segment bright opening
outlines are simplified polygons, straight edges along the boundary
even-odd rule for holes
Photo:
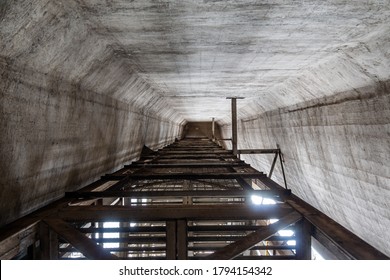
[[[103,225],[104,228],[119,228],[120,224],[119,222],[104,222]],[[106,232],[104,233],[103,234],[103,238],[119,238],[119,232],[114,232],[110,233]],[[103,243],[103,248],[119,248],[119,243]]]

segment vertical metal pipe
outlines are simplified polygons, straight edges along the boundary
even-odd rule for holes
[[[212,121],[212,140],[215,141],[215,119],[213,116]]]
[[[236,155],[237,155],[237,105],[236,98],[231,98],[231,102],[232,120],[232,146],[233,154]]]

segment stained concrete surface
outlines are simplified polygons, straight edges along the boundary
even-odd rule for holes
[[[230,103],[226,96],[241,96],[246,98],[238,102],[239,130],[239,146],[260,148],[280,144],[286,158],[287,177],[293,191],[386,254],[390,255],[389,235],[390,167],[389,119],[390,33],[390,0],[273,1],[237,0],[224,1],[160,0],[127,1],[123,0],[77,0],[61,1],[39,0],[2,0],[0,4],[0,130],[0,173],[0,225],[8,222],[61,196],[65,190],[75,189],[137,157],[143,145],[156,149],[179,137],[186,122],[206,122],[214,116],[221,126],[224,137],[229,137]],[[248,160],[266,172],[268,161],[252,155]]]
[[[249,120],[240,120],[238,127],[238,148],[275,148],[279,144],[284,156],[284,164],[288,185],[292,192],[331,217],[366,241],[386,254],[389,254],[388,240],[390,240],[390,199],[390,170],[389,166],[390,154],[390,82],[375,87],[367,88],[366,93],[356,96],[354,91],[319,100],[268,112]],[[253,166],[268,173],[274,156],[246,156],[241,157]],[[284,185],[279,162],[272,176],[279,184]],[[223,135],[230,135],[230,125],[222,127]]]

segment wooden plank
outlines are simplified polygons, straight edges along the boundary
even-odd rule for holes
[[[208,256],[206,259],[221,260],[232,259],[236,257],[242,253],[246,250],[254,246],[258,243],[264,240],[290,225],[300,220],[302,216],[296,212],[293,212],[280,219],[279,221],[270,225],[265,228],[260,229],[254,232],[235,242],[230,244]]]
[[[116,197],[148,198],[157,197],[181,197],[185,196],[198,197],[249,197],[253,195],[256,195],[269,198],[273,198],[277,200],[289,194],[288,192],[275,191],[267,190],[210,190],[202,191],[204,190],[196,191],[115,191],[93,192],[69,192],[65,193],[66,197],[72,198],[85,199],[97,198]]]
[[[239,205],[236,204],[232,205],[196,205],[144,206],[75,206],[65,208],[58,211],[58,217],[68,221],[84,221],[82,222],[94,221],[164,221],[168,219],[207,219],[211,220],[226,219],[276,219],[289,213],[292,209],[283,205],[260,205],[256,206],[243,204]]]
[[[22,219],[22,221],[13,227],[9,229],[3,229],[0,239],[0,260],[8,260],[13,258],[24,251],[26,251],[28,247],[34,244],[38,239],[39,226],[38,225],[39,223],[37,219],[25,219],[25,224]]]
[[[89,259],[100,260],[110,260],[117,259],[117,257],[111,254],[104,249],[86,236],[75,229],[63,220],[57,219],[45,219],[44,222],[53,230],[59,235],[65,239],[82,253],[86,257]]]
[[[177,154],[179,155],[162,155],[158,158],[161,159],[205,159],[210,159],[229,158],[234,158],[234,156],[230,154],[207,154],[201,155],[203,154],[195,155],[190,155],[192,154],[185,155],[181,155]],[[141,158],[144,159],[153,159],[156,157],[154,156],[145,156]]]
[[[152,174],[154,173],[148,174],[137,174],[115,175],[106,175],[102,177],[102,179],[109,180],[121,180],[127,178],[127,179],[138,180],[181,180],[185,179],[187,180],[210,179],[236,179],[237,177],[248,178],[261,178],[266,176],[261,172],[256,172],[236,173],[231,173],[170,173]]]
[[[136,169],[143,168],[147,168],[145,169],[152,168],[209,168],[230,167],[249,167],[250,165],[246,163],[242,162],[238,162],[234,161],[236,162],[203,162],[199,163],[195,162],[181,163],[147,163],[135,162],[130,165],[123,166],[127,169],[131,169],[136,168]]]

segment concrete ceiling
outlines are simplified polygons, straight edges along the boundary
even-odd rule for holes
[[[334,54],[362,41],[367,41],[367,35],[389,25],[390,9],[386,1],[231,1],[206,0],[202,1],[182,0],[170,1],[76,0],[81,9],[83,18],[92,31],[109,40],[112,47],[120,56],[130,62],[132,68],[149,84],[166,99],[172,108],[188,121],[204,121],[214,117],[221,123],[229,122],[229,103],[224,97],[231,96],[245,97],[246,101],[240,101],[241,117],[259,113],[259,105],[264,111],[322,96],[287,96],[288,103],[275,104],[268,100],[273,91],[291,79],[301,77],[305,72],[334,58]],[[257,103],[256,111],[248,111],[248,104]]]

